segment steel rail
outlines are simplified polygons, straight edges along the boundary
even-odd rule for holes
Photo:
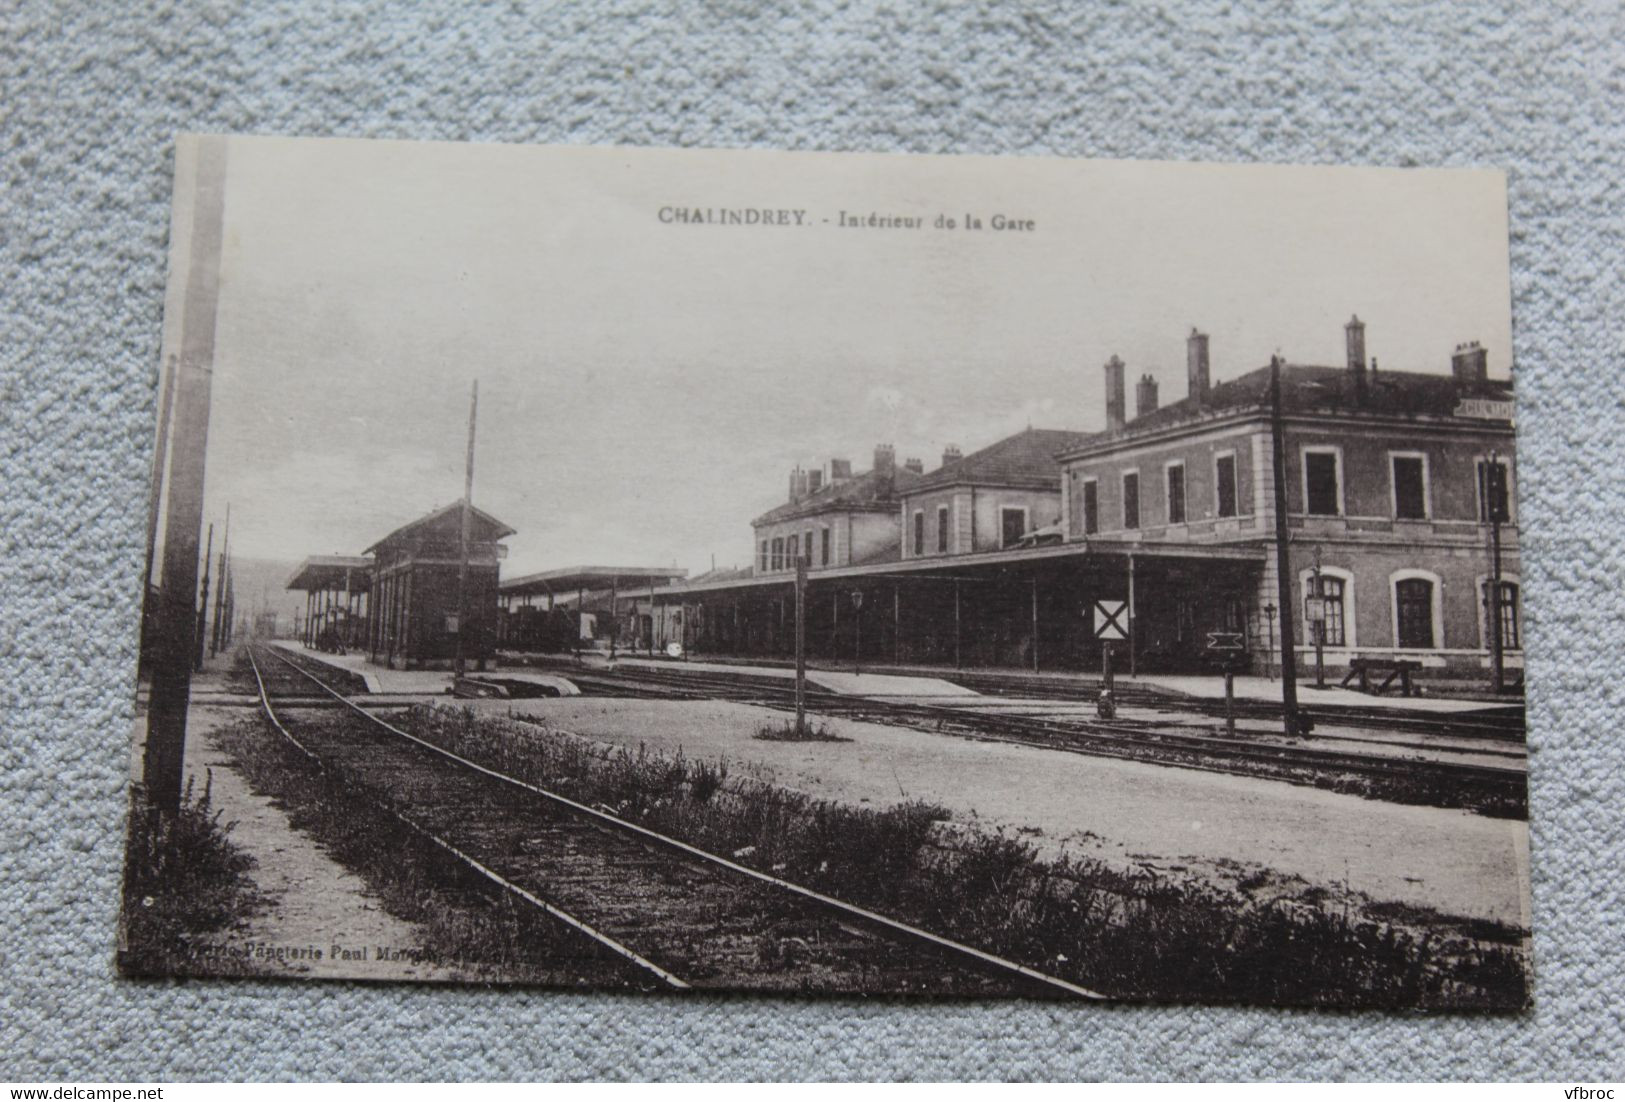
[[[1109,996],[868,909],[741,864],[530,783],[489,768],[396,727],[343,696],[287,656],[277,653],[277,657],[366,720],[396,735],[475,772],[526,791],[610,827],[803,898],[851,918],[859,919],[997,970],[1017,975],[1033,983],[1078,997],[1105,1001]]]
[[[493,883],[653,975],[669,987],[680,990],[690,989],[691,985],[618,941],[510,880],[394,808],[379,801],[372,801],[407,827]],[[322,759],[290,733],[277,717],[271,703],[251,645],[247,650],[251,667],[255,675],[262,705],[269,721],[284,738],[326,773],[328,767]],[[339,695],[290,660],[273,651],[274,655],[333,695]],[[339,696],[341,703],[350,703]]]

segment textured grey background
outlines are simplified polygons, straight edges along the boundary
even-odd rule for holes
[[[656,9],[610,4],[543,10],[476,4],[165,6],[4,4],[0,23],[0,603],[0,702],[5,730],[0,795],[0,1078],[365,1077],[1622,1077],[1621,966],[1622,643],[1620,582],[1625,220],[1618,197],[1625,135],[1625,24],[1616,5],[1247,5],[1021,7],[1017,5],[713,4]],[[1499,166],[1509,169],[1532,723],[1538,1008],[1526,1017],[1487,1019],[1209,1009],[638,998],[340,985],[118,984],[110,972],[146,488],[150,460],[173,134],[183,130],[548,142]]]

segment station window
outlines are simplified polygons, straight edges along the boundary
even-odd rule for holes
[[[1509,469],[1504,461],[1496,460],[1492,469],[1490,460],[1479,460],[1476,464],[1480,523],[1489,523],[1496,521],[1506,524],[1510,519]]]
[[[915,556],[924,555],[924,516],[923,511],[915,511],[913,515],[912,536],[912,549]]]
[[[1434,585],[1426,579],[1411,578],[1395,582],[1396,595],[1398,647],[1410,649],[1430,649],[1434,647],[1433,616]]]
[[[1006,507],[1001,510],[1001,547],[1012,547],[1019,543],[1026,533],[1026,510],[1019,508]]]
[[[937,553],[947,553],[949,549],[949,510],[947,506],[939,506],[937,510]]]
[[[814,551],[814,539],[813,530],[809,528],[805,533],[803,539],[801,552],[806,561],[809,568],[814,565],[813,561]]]
[[[1236,460],[1233,454],[1217,456],[1215,463],[1216,501],[1217,517],[1234,517],[1238,513],[1236,475]]]
[[[1306,512],[1312,515],[1339,516],[1340,483],[1337,452],[1327,450],[1305,450],[1304,455],[1304,469]]]
[[[831,561],[831,532],[828,526],[821,528],[821,559],[822,565],[829,566]]]
[[[1426,466],[1423,456],[1393,455],[1391,459],[1394,513],[1396,519],[1425,519],[1427,514],[1426,489]]]
[[[1167,512],[1167,520],[1169,524],[1183,524],[1186,518],[1185,469],[1183,462],[1170,464],[1166,468]]]
[[[787,538],[785,568],[793,570],[799,558],[799,536],[792,535]]]
[[[1518,607],[1519,587],[1516,583],[1505,581],[1501,582],[1501,604],[1500,609],[1502,640],[1503,649],[1510,650],[1520,649]],[[1485,582],[1483,586],[1482,595],[1486,610],[1492,615],[1494,611],[1491,607],[1491,583]],[[1491,630],[1487,623],[1485,634],[1485,646],[1490,647],[1492,640]]]
[[[1099,529],[1098,482],[1094,479],[1090,479],[1083,482],[1082,501],[1083,531],[1085,535],[1097,533]]]
[[[1138,529],[1140,520],[1138,475],[1135,471],[1122,475],[1123,499],[1123,528],[1128,529]]]
[[[772,545],[772,569],[776,571],[783,569],[784,541],[782,537],[773,538]]]
[[[760,568],[763,572],[768,570],[770,561],[769,556],[769,542],[766,540],[761,541],[760,556]]]

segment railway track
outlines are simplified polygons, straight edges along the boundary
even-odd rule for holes
[[[1074,716],[1065,720],[970,711],[957,706],[847,696],[809,687],[805,697],[808,710],[824,715],[912,726],[982,738],[995,738],[1100,755],[1311,784],[1327,778],[1357,776],[1379,785],[1433,788],[1448,793],[1465,788],[1469,804],[1477,796],[1506,813],[1521,814],[1526,806],[1526,773],[1520,769],[1453,761],[1373,755],[1302,744],[1288,744],[1170,731],[1148,721],[1103,721]],[[662,691],[668,698],[723,699],[781,709],[793,708],[794,688],[757,678],[711,672],[683,672],[624,667],[614,671],[571,671],[568,676],[582,688],[603,695],[653,695]]]
[[[1522,704],[1490,704],[1466,713],[1421,713],[1376,706],[1322,703],[1300,699],[1300,712],[1320,724],[1357,724],[1364,728],[1523,744],[1527,738]],[[902,676],[941,676],[989,697],[1018,697],[1094,704],[1101,687],[1098,681],[1085,674],[1063,680],[1054,677],[980,673],[964,670],[932,670],[920,667],[893,667],[882,664],[872,667],[873,673]],[[1172,696],[1167,692],[1119,681],[1114,691],[1118,703],[1172,713],[1195,713],[1223,719],[1226,710],[1222,700],[1191,696]],[[1237,719],[1281,719],[1282,705],[1262,701],[1235,700],[1233,713]],[[792,668],[791,664],[763,659],[748,660],[728,659],[735,664],[780,671]],[[1312,694],[1313,690],[1300,678],[1300,693]]]
[[[261,705],[277,732],[319,768],[338,772],[424,839],[517,900],[573,930],[597,951],[612,954],[644,985],[676,990],[700,987],[983,995],[1023,994],[1100,998],[1087,988],[772,876],[492,769],[418,737],[354,702],[288,655],[251,646],[247,651]],[[345,710],[347,722],[308,722],[278,712],[271,685],[284,690],[310,682]],[[277,662],[268,670],[260,661],[268,655]]]

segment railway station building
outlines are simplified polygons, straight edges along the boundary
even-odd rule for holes
[[[1485,350],[1475,343],[1456,348],[1447,374],[1381,370],[1365,353],[1365,325],[1355,316],[1345,327],[1346,363],[1335,366],[1286,364],[1281,367],[1281,421],[1295,623],[1299,668],[1314,664],[1317,632],[1325,665],[1340,670],[1356,657],[1414,660],[1425,669],[1479,677],[1491,664],[1495,541],[1500,540],[1501,620],[1507,666],[1521,667],[1521,613],[1515,505],[1512,385],[1487,379]],[[1208,337],[1193,330],[1187,341],[1187,395],[1159,409],[1154,381],[1142,378],[1136,417],[1125,420],[1121,364],[1107,363],[1108,433],[1062,452],[1067,540],[1100,549],[1138,547],[1255,548],[1262,552],[1256,590],[1244,595],[1249,636],[1271,633],[1279,614],[1274,538],[1273,411],[1267,365],[1216,386],[1209,379]],[[1137,609],[1139,642],[1147,649],[1191,650],[1222,611],[1199,586],[1141,599]],[[1504,510],[1508,522],[1492,527],[1492,507]]]
[[[459,609],[459,575],[461,568],[461,502],[452,503],[391,532],[366,550],[372,561],[372,611],[369,635],[371,660],[404,669],[448,668],[453,664],[460,634],[464,658],[481,670],[494,656],[497,640],[500,563],[507,551],[501,542],[515,531],[480,509],[472,507],[465,596]]]
[[[1317,650],[1333,678],[1356,659],[1415,661],[1425,673],[1477,680],[1491,666],[1494,617],[1499,619],[1507,668],[1522,665],[1512,388],[1487,377],[1485,349],[1473,343],[1457,346],[1446,371],[1390,371],[1366,355],[1365,325],[1354,317],[1344,328],[1344,364],[1282,364],[1279,418],[1265,364],[1222,383],[1211,380],[1208,336],[1193,329],[1184,342],[1183,395],[1162,405],[1156,375],[1141,371],[1129,414],[1125,363],[1115,355],[1107,361],[1104,432],[1029,429],[966,455],[950,445],[932,471],[881,444],[868,471],[856,474],[844,459],[790,473],[788,499],[753,520],[750,566],[610,593],[597,612],[629,625],[628,635],[655,650],[679,641],[686,652],[723,658],[790,658],[795,649],[795,563],[808,563],[805,632],[808,657],[825,662],[1080,671],[1099,669],[1105,641],[1096,636],[1090,612],[1098,601],[1124,601],[1128,639],[1113,645],[1120,671],[1212,673],[1223,659],[1206,646],[1210,632],[1241,633],[1255,673],[1280,666],[1273,448],[1278,430],[1282,444],[1297,666],[1312,670]]]

